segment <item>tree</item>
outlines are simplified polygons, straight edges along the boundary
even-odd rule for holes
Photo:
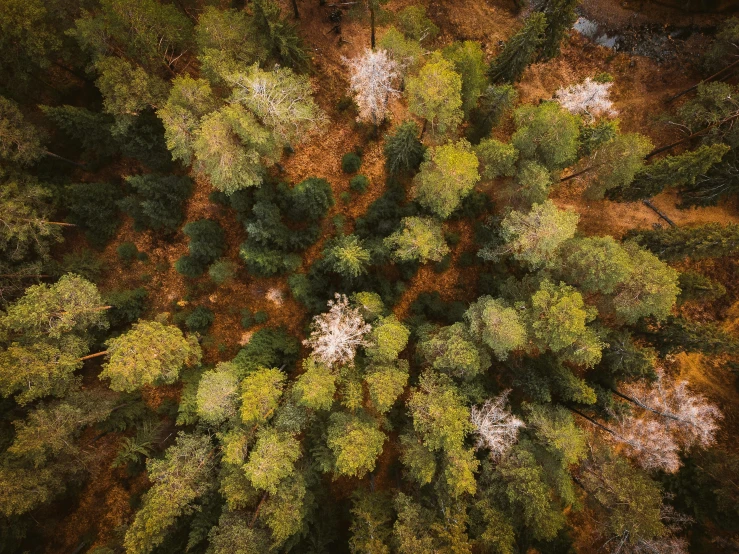
[[[355,476],[361,478],[369,471],[374,470],[376,458],[381,454],[383,445],[386,439],[385,434],[377,428],[377,424],[369,418],[361,415],[352,415],[340,412],[336,412],[331,415],[327,432],[327,445],[335,455],[335,464],[336,470],[339,475]]]
[[[161,107],[164,103],[167,96],[168,85],[163,79],[149,73],[143,68],[133,65],[124,59],[112,56],[105,56],[96,62],[95,66],[100,75],[96,83],[103,97],[103,105],[106,112],[115,116],[124,116],[137,115],[150,106],[154,108]]]
[[[427,16],[425,7],[420,5],[413,5],[403,8],[396,16],[397,24],[400,29],[407,37],[420,42],[426,39],[433,39],[438,35],[439,29]]]
[[[515,210],[508,213],[501,223],[501,236],[506,244],[496,252],[490,252],[489,249],[481,251],[481,255],[486,258],[490,258],[509,253],[515,258],[526,263],[533,268],[537,268],[552,263],[558,250],[563,243],[574,236],[580,215],[573,211],[560,210],[550,199],[541,204],[534,204],[528,214],[523,213]]]
[[[38,160],[44,153],[41,143],[41,138],[37,129],[26,121],[17,104],[13,101],[0,96],[0,159],[22,165],[29,165]]]
[[[618,114],[609,98],[610,89],[613,83],[611,82],[605,82],[595,81],[588,77],[582,83],[561,88],[556,91],[554,96],[557,102],[564,108],[570,112],[577,115],[584,114],[593,119],[600,116],[609,116],[613,117]]]
[[[546,17],[546,27],[543,33],[543,40],[541,46],[540,59],[547,60],[557,57],[560,53],[560,48],[562,41],[573,26],[578,17],[576,10],[579,4],[579,0],[547,0],[540,5],[539,9]]]
[[[278,57],[283,63],[297,71],[304,71],[308,69],[310,62],[310,57],[297,31],[297,27],[282,18],[279,4],[273,0],[255,0],[253,6],[254,22],[269,48],[271,54]]]
[[[231,194],[241,189],[261,185],[264,172],[263,163],[272,164],[278,157],[278,145],[273,134],[259,123],[254,115],[239,104],[231,104],[206,116],[202,120],[200,128],[196,131],[193,146],[197,169],[209,177],[212,185],[217,189],[227,194]]]
[[[300,443],[289,433],[281,432],[270,428],[262,431],[259,435],[256,443],[252,450],[248,462],[243,466],[246,475],[256,489],[265,491],[271,494],[276,494],[280,483],[292,475],[295,470],[294,464],[301,455]]]
[[[418,387],[413,390],[407,404],[413,419],[413,428],[422,436],[424,446],[433,451],[443,450],[452,451],[460,448],[467,434],[473,430],[469,409],[465,406],[461,396],[449,377],[427,370],[420,377]]]
[[[646,335],[662,355],[684,352],[700,352],[707,355],[719,355],[725,353],[733,354],[739,351],[739,343],[733,335],[725,331],[719,325],[704,322],[698,323],[680,317],[668,316],[658,326],[650,325],[645,331]]]
[[[487,448],[492,459],[498,461],[502,459],[518,439],[519,430],[525,426],[524,422],[512,414],[506,406],[510,390],[506,390],[498,396],[487,400],[479,407],[475,406],[471,408],[471,420],[478,438],[476,445],[477,449]]]
[[[329,243],[324,251],[324,260],[328,267],[337,273],[348,279],[353,279],[365,274],[371,261],[371,253],[365,246],[363,240],[353,234],[351,235],[342,235],[334,239]]]
[[[493,128],[499,124],[504,115],[512,109],[517,99],[518,94],[515,88],[510,84],[502,85],[489,85],[483,92],[479,99],[478,107],[474,109],[469,119],[471,124],[466,134],[469,141],[473,144],[478,144],[480,140],[489,136]]]
[[[301,142],[324,123],[326,117],[324,113],[315,103],[312,96],[312,87],[307,76],[295,74],[290,68],[278,68],[271,71],[262,71],[256,63],[247,71],[242,71],[226,75],[225,80],[233,89],[231,100],[242,105],[253,113],[265,127],[273,133],[275,140],[281,147]],[[242,140],[248,140],[237,132]]]
[[[358,120],[370,122],[374,125],[379,125],[386,119],[389,99],[400,94],[394,87],[394,83],[398,76],[396,69],[397,65],[388,55],[387,51],[383,50],[374,51],[367,49],[362,55],[351,60],[345,60],[351,71],[350,84],[350,90],[353,94],[359,110]]]
[[[188,246],[189,254],[179,259],[175,265],[178,272],[188,277],[194,278],[203,274],[208,266],[222,255],[225,248],[225,237],[222,227],[216,222],[207,218],[191,222],[184,226],[182,231],[190,240]]]
[[[556,285],[548,281],[543,281],[538,291],[532,296],[530,312],[528,316],[534,338],[553,351],[558,352],[570,346],[583,337],[587,335],[586,323],[594,318],[594,314],[585,305],[580,293],[571,287],[563,284]]]
[[[590,158],[588,167],[593,169],[587,192],[589,198],[602,199],[608,191],[619,187],[628,188],[644,168],[644,158],[652,148],[652,143],[647,137],[634,133],[628,134],[619,134],[596,149]]]
[[[526,329],[516,310],[510,307],[503,300],[495,299],[490,296],[483,296],[470,306],[465,315],[471,335],[489,347],[494,353],[497,359],[501,361],[505,360],[510,352],[524,346],[527,339]]]
[[[128,177],[126,180],[133,190],[133,194],[119,201],[119,207],[134,218],[134,226],[138,231],[147,228],[172,232],[178,228],[183,218],[182,210],[184,201],[189,197],[192,189],[192,182],[190,178],[185,176],[147,174]]]
[[[257,62],[262,62],[266,60],[268,53],[265,45],[262,41],[254,21],[246,12],[233,9],[222,10],[212,6],[206,6],[198,18],[197,24],[195,28],[195,39],[198,49],[198,58],[201,63],[201,72],[210,80],[215,81],[219,80],[221,75],[239,66],[247,66]]]
[[[368,358],[374,363],[390,363],[396,360],[398,356],[406,347],[410,336],[410,330],[393,315],[383,317],[374,323],[373,328],[369,336],[369,345],[365,347],[365,351]]]
[[[419,129],[415,122],[411,120],[407,120],[397,127],[394,135],[385,135],[385,142],[384,151],[386,159],[386,166],[389,172],[393,173],[412,172],[416,170],[423,160],[425,150],[419,139]]]
[[[392,253],[396,259],[403,262],[416,260],[424,263],[428,261],[439,261],[450,252],[446,243],[440,223],[432,219],[414,216],[401,219],[402,227],[394,233],[384,239],[383,243]]]
[[[350,307],[346,296],[337,293],[335,299],[328,301],[329,312],[314,316],[311,326],[311,335],[303,343],[313,349],[313,355],[320,361],[329,366],[336,364],[352,364],[355,356],[357,347],[368,345],[365,335],[372,329],[370,325],[366,324],[358,309]]]
[[[434,136],[442,137],[454,132],[462,120],[462,80],[460,75],[455,72],[452,62],[446,60],[436,53],[421,69],[418,75],[407,79],[406,92],[409,110],[414,114],[426,120],[430,125]]]
[[[420,171],[414,179],[412,194],[419,204],[443,219],[449,217],[459,206],[462,200],[471,192],[480,178],[478,171],[479,162],[469,143],[465,139],[457,142],[431,148],[427,151],[425,161],[421,164]]]
[[[505,45],[502,52],[492,61],[488,70],[488,76],[493,83],[508,82],[515,82],[519,80],[527,66],[535,60],[537,51],[544,41],[544,35],[547,24],[547,19],[543,13],[535,12],[526,19],[524,25]]]
[[[198,385],[197,394],[197,413],[202,420],[211,425],[218,425],[236,415],[237,410],[236,406],[238,386],[239,385],[235,369],[231,364],[221,363],[213,370],[206,371],[202,376]]]
[[[605,294],[611,294],[622,283],[627,279],[634,269],[628,252],[610,236],[596,237],[573,238],[563,244],[558,259],[554,264],[555,273],[563,278],[568,283],[576,286],[585,293],[599,292]]]
[[[113,236],[119,224],[119,216],[117,208],[117,201],[121,196],[119,187],[109,183],[76,183],[65,187],[65,199],[70,213],[66,219],[84,230],[87,239],[94,247],[103,248]]]
[[[131,330],[106,342],[108,361],[104,364],[100,379],[111,379],[110,388],[117,391],[131,392],[143,386],[159,383],[171,384],[177,380],[182,367],[198,365],[202,353],[195,337],[185,337],[177,327],[153,321],[140,321],[133,325]]]
[[[75,334],[86,341],[91,337],[87,334],[95,329],[106,329],[108,325],[104,312],[108,308],[104,304],[96,286],[78,275],[66,274],[52,285],[42,284],[29,287],[24,296],[8,307],[7,312],[0,316],[0,328],[9,333],[11,337],[21,338],[25,341],[34,341],[46,338],[57,341],[62,341],[71,334]]]
[[[633,243],[626,243],[624,247],[631,257],[631,262],[634,269],[629,276],[618,288],[612,299],[613,306],[617,315],[628,323],[634,323],[641,317],[654,316],[658,319],[663,319],[668,316],[681,290],[677,285],[679,274],[676,270],[668,266],[651,253],[643,250]]]
[[[480,347],[474,343],[464,323],[456,323],[450,326],[441,328],[436,332],[426,337],[417,344],[417,350],[427,364],[431,366],[434,370],[465,379],[470,379],[488,369],[491,363],[489,355]]]
[[[351,511],[352,521],[350,528],[351,536],[349,543],[352,554],[390,554],[390,539],[392,532],[391,523],[394,517],[392,506],[386,493],[382,492],[366,492],[358,490],[353,494]]]
[[[444,57],[453,63],[456,71],[462,79],[461,93],[463,113],[468,117],[477,104],[479,98],[487,87],[487,80],[485,72],[484,54],[479,43],[474,41],[465,41],[451,44],[443,50]]]
[[[167,102],[156,112],[164,124],[167,147],[171,151],[173,159],[180,160],[187,165],[191,163],[193,155],[195,135],[201,120],[204,116],[216,109],[217,103],[210,85],[205,79],[194,79],[188,75],[184,75],[174,78]],[[206,11],[212,10],[217,11],[210,7]]]
[[[549,194],[549,190],[552,183],[551,174],[545,167],[534,161],[526,160],[521,163],[515,181],[516,193],[529,204],[545,202]]]
[[[512,137],[511,142],[520,153],[521,159],[527,159],[536,161],[551,171],[563,169],[573,163],[577,158],[579,129],[578,118],[560,107],[556,102],[546,102],[537,106],[525,105],[517,109],[514,113],[516,131]]]
[[[408,380],[408,362],[404,360],[397,360],[396,362],[385,365],[372,365],[368,370],[368,374],[365,378],[373,408],[380,413],[385,413],[391,409],[395,402],[404,390]]]
[[[314,177],[310,177],[305,179],[290,190],[289,199],[288,215],[293,219],[300,220],[317,221],[325,217],[329,210],[335,203],[331,186],[326,179]]]
[[[519,153],[513,145],[504,143],[495,139],[487,138],[482,140],[474,150],[483,168],[481,172],[482,179],[491,180],[503,176],[509,177],[515,175],[515,166],[518,159]]]
[[[694,227],[682,227],[672,226],[664,229],[644,230],[637,230],[629,233],[628,238],[650,251],[662,259],[668,261],[682,260],[688,257],[695,260],[733,256],[739,251],[739,225],[733,224],[709,223]]]
[[[407,39],[402,32],[391,26],[380,39],[379,44],[379,48],[387,51],[390,58],[395,61],[401,78],[415,71],[419,67],[422,62],[424,54],[424,49],[418,41],[411,39]]]
[[[193,503],[211,488],[211,479],[214,469],[214,450],[208,436],[192,434],[180,433],[174,445],[168,449],[164,459],[150,459],[147,463],[148,478],[154,485],[144,494],[142,507],[137,513],[125,536],[124,544],[127,551],[136,554],[147,554],[164,541],[169,531],[180,516],[188,511]]]
[[[615,189],[607,195],[610,198],[621,201],[632,201],[655,196],[668,187],[676,188],[694,185],[698,177],[720,162],[729,149],[727,145],[720,144],[704,145],[695,150],[674,156],[669,156],[649,165],[645,166],[636,174],[632,183],[622,188]]]
[[[337,376],[332,372],[328,366],[317,361],[314,358],[310,357],[304,360],[303,365],[305,371],[297,380],[294,387],[294,390],[298,397],[298,402],[303,405],[311,409],[320,410],[326,410],[330,409],[333,402],[336,386]]]
[[[284,389],[286,378],[285,373],[276,368],[269,369],[261,368],[248,374],[241,382],[241,419],[247,425],[259,425],[264,423],[275,413]]]

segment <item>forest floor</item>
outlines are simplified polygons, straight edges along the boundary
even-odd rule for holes
[[[400,100],[392,104],[392,121],[379,134],[380,139],[367,141],[350,116],[336,107],[348,91],[347,69],[343,59],[354,57],[370,45],[368,18],[344,16],[339,35],[328,18],[331,8],[312,0],[297,0],[301,13],[299,30],[315,56],[313,79],[317,103],[329,114],[330,124],[295,149],[295,153],[282,160],[281,178],[293,185],[310,176],[324,177],[331,184],[336,202],[325,221],[326,235],[303,255],[305,270],[319,256],[333,217],[340,214],[346,218],[346,230],[386,190],[382,135],[410,116]],[[208,276],[189,284],[174,270],[174,262],[187,251],[187,239],[181,232],[166,242],[149,232],[135,233],[131,220],[126,218],[114,239],[103,252],[107,270],[100,287],[104,291],[144,286],[150,293],[148,317],[204,304],[217,315],[204,343],[206,364],[231,359],[258,326],[246,333],[240,324],[242,309],[268,312],[268,326],[283,325],[302,338],[307,322],[306,310],[292,298],[285,278],[256,279],[241,270],[234,281],[216,289],[208,286]],[[517,87],[520,102],[534,103],[551,97],[557,89],[605,71],[614,75],[612,94],[623,131],[644,133],[658,146],[679,138],[676,131],[658,120],[667,107],[664,99],[698,81],[684,54],[664,61],[622,53],[597,45],[573,32],[558,58],[529,67]],[[456,40],[478,40],[489,58],[522,24],[512,0],[390,0],[383,9],[395,13],[407,5],[424,4],[431,19],[442,29],[441,35],[427,48],[437,48]],[[124,491],[108,467],[116,446],[107,442],[90,445],[98,454],[98,477],[83,490],[79,506],[50,531],[49,554],[73,551],[94,530],[108,536],[130,511],[128,497],[143,486],[139,483]],[[580,231],[589,235],[621,235],[628,230],[665,223],[644,204],[584,200],[581,194],[585,184],[573,179],[553,191],[552,199],[560,206],[580,213]],[[448,227],[461,235],[450,269],[438,275],[430,265],[420,268],[393,311],[404,318],[413,300],[422,292],[438,291],[445,299],[473,301],[476,268],[462,268],[456,263],[461,253],[472,246],[473,234],[470,222],[452,222]],[[600,15],[611,29],[637,22],[676,21],[680,25],[711,25],[705,17],[690,16],[646,2],[618,3],[613,0],[584,0],[582,10]],[[227,257],[237,262],[245,232],[231,210],[209,202],[210,184],[202,176],[195,176],[194,192],[186,207],[186,222],[206,217],[217,220],[226,231]],[[739,407],[737,391],[727,385],[726,371],[699,356],[678,356],[681,371],[715,400]],[[739,213],[733,205],[685,210],[677,209],[675,194],[663,193],[652,202],[680,226],[708,222],[739,223]],[[364,151],[361,173],[369,177],[371,185],[364,194],[352,194],[348,204],[340,200],[341,193],[349,191],[349,176],[341,172],[341,157],[358,146]],[[150,258],[125,268],[116,255],[116,247],[129,240]],[[727,328],[735,329],[739,320],[739,305],[724,307]],[[387,451],[380,461],[378,473],[383,476],[395,455]],[[479,187],[495,199],[497,183],[485,183]],[[288,0],[282,0],[284,14],[293,14]],[[385,26],[381,17],[377,37],[382,36]],[[504,125],[499,132],[510,132],[510,125]],[[736,430],[738,423],[734,419],[729,428]]]

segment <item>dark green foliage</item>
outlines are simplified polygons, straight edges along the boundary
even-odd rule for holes
[[[241,349],[233,361],[238,368],[240,375],[245,375],[260,368],[283,368],[288,372],[292,370],[300,352],[300,342],[283,328],[275,328],[267,327],[255,332],[245,347]]]
[[[118,146],[120,152],[123,156],[137,159],[153,170],[159,172],[166,172],[172,169],[172,158],[165,141],[163,123],[150,108],[137,115],[123,116],[118,118],[112,128],[112,135]]]
[[[581,0],[545,0],[539,9],[546,17],[547,24],[544,33],[544,39],[541,45],[540,59],[545,61],[557,57],[560,53],[560,46],[562,41],[570,30],[577,19],[578,15],[575,11]]]
[[[191,178],[184,176],[147,174],[129,177],[125,179],[132,188],[132,194],[119,201],[119,207],[134,218],[134,228],[139,231],[146,229],[160,230],[169,233],[176,231],[182,221],[183,215],[182,209],[184,201],[190,196],[192,185]]]
[[[535,12],[528,17],[523,28],[519,31],[505,44],[504,48],[491,63],[488,73],[490,79],[493,83],[510,82],[518,81],[529,64],[535,60],[538,49],[542,45],[547,24],[547,18],[543,13]]]
[[[139,319],[145,310],[148,293],[145,289],[140,287],[140,288],[124,290],[114,290],[109,292],[104,298],[105,302],[113,307],[107,313],[111,327],[115,329],[123,327],[132,323]]]
[[[650,348],[641,347],[636,344],[628,331],[620,331],[609,334],[606,340],[609,346],[603,350],[601,362],[598,367],[606,370],[608,375],[604,377],[607,381],[634,380],[646,378],[655,379],[654,364],[656,353]]]
[[[193,332],[206,332],[213,322],[215,318],[213,311],[203,306],[197,306],[186,318],[185,323],[188,329]]]
[[[260,325],[265,323],[269,320],[269,316],[267,312],[263,311],[257,311],[256,313],[252,313],[251,310],[246,309],[242,311],[241,325],[244,329],[248,329],[256,325]]]
[[[176,268],[179,273],[191,278],[198,277],[204,273],[209,265],[221,256],[225,248],[225,238],[223,230],[217,222],[206,219],[188,223],[183,229],[183,233],[189,237],[189,254],[180,258],[176,263]]]
[[[695,260],[707,258],[716,258],[735,255],[739,250],[739,225],[733,224],[722,225],[718,223],[710,223],[694,227],[682,227],[672,226],[665,228],[649,230],[633,230],[628,233],[625,238],[634,241],[641,246],[649,250],[662,259],[667,261],[678,260],[688,257]]]
[[[397,182],[389,181],[387,187],[387,192],[370,205],[365,214],[357,219],[355,223],[355,233],[363,238],[376,237],[383,238],[393,233],[400,224],[402,217],[414,215],[415,211],[411,206],[400,205],[405,199],[405,191]]]
[[[300,37],[295,26],[280,16],[280,6],[273,0],[254,0],[253,5],[254,21],[257,27],[266,40],[272,54],[276,56],[285,64],[298,71],[304,71],[308,69],[310,62],[310,58]]]
[[[315,177],[311,177],[304,180],[290,190],[285,201],[288,205],[287,213],[289,217],[297,222],[302,221],[317,221],[323,218],[334,204],[332,190],[330,184],[324,179]]]
[[[726,294],[726,289],[722,284],[699,273],[694,271],[687,271],[680,274],[678,283],[681,290],[679,301],[683,302],[691,300],[704,301],[712,301],[718,299]]]
[[[735,196],[739,191],[739,158],[736,145],[724,156],[721,162],[716,164],[705,173],[698,176],[694,184],[683,187],[679,192],[681,201],[678,208],[686,208],[696,206],[710,206],[717,205],[721,200]]]
[[[117,247],[116,252],[123,265],[127,267],[131,265],[136,258],[139,252],[136,246],[133,242],[124,242]]]
[[[410,120],[404,122],[399,126],[394,134],[385,136],[385,142],[384,151],[386,159],[386,167],[390,173],[415,172],[424,158],[425,149],[419,138],[420,131],[415,121]]]
[[[661,355],[672,354],[683,352],[698,352],[708,355],[715,355],[727,353],[734,355],[739,353],[739,342],[735,337],[723,330],[716,323],[701,323],[690,321],[681,317],[669,316],[665,321],[658,325],[654,324],[644,328],[642,332],[654,345]]]
[[[471,143],[476,145],[483,139],[489,136],[491,132],[500,122],[505,114],[513,108],[516,102],[518,96],[517,92],[513,86],[509,84],[491,85],[484,91],[479,100],[478,105],[472,112],[470,117],[471,125],[467,128],[466,136]]]
[[[417,316],[421,316],[429,320],[446,324],[451,324],[462,321],[467,307],[464,303],[456,301],[446,302],[442,300],[438,292],[422,292],[411,305],[410,309],[413,314]]]
[[[118,146],[111,133],[114,120],[111,115],[103,113],[91,111],[85,108],[65,105],[61,106],[39,106],[44,114],[68,137],[80,145],[88,159],[105,158],[111,156],[118,150]]]
[[[361,158],[354,152],[350,152],[345,154],[342,158],[341,163],[342,171],[349,174],[355,173],[360,169],[361,165]]]
[[[627,187],[621,187],[608,191],[606,196],[611,199],[622,201],[632,201],[655,196],[668,187],[676,188],[693,186],[700,175],[704,174],[719,162],[729,149],[728,145],[720,144],[704,145],[693,151],[689,151],[676,156],[669,156],[643,168],[635,177],[634,181]]]
[[[74,273],[83,277],[92,282],[97,283],[105,270],[105,263],[96,252],[86,248],[81,250],[68,253],[63,256],[61,263],[51,262],[48,272],[56,277],[60,277],[67,273]]]
[[[601,146],[616,138],[619,131],[619,126],[618,121],[605,118],[601,118],[593,124],[587,125],[583,122],[580,123],[580,137],[579,135],[580,144],[578,154],[579,157],[590,156]]]
[[[369,185],[369,179],[364,175],[355,175],[350,181],[350,190],[360,193],[364,193]]]
[[[102,248],[114,235],[118,225],[118,213],[117,202],[121,195],[120,188],[110,183],[80,183],[67,186],[65,190],[64,201],[66,206],[69,210],[68,221],[78,226],[85,231],[86,238],[95,247]]]

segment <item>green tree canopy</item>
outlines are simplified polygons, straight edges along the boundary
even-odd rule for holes
[[[436,136],[442,137],[454,132],[463,119],[462,104],[462,77],[455,71],[453,63],[442,58],[440,54],[435,54],[421,69],[418,75],[407,78],[406,91],[409,109],[415,115],[426,120],[430,126],[432,133]]]
[[[527,334],[525,326],[516,310],[508,305],[502,300],[487,296],[481,296],[475,303],[471,304],[465,315],[471,335],[489,347],[493,352],[498,360],[505,360],[511,351],[523,347],[527,339]]]
[[[331,415],[327,435],[327,444],[334,454],[336,470],[340,475],[344,475],[361,477],[374,469],[377,457],[381,454],[383,445],[386,439],[385,434],[377,428],[377,424],[370,419],[359,415],[354,415],[338,412]]]
[[[402,227],[397,231],[384,239],[383,243],[385,247],[389,249],[394,257],[400,261],[412,261],[416,260],[421,262],[441,260],[449,251],[443,235],[441,224],[433,219],[414,216],[404,218],[401,222]]]

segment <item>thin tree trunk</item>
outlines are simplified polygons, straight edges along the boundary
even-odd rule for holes
[[[108,354],[108,350],[96,353],[87,355],[78,359],[78,361],[84,361],[98,357],[104,356],[104,355]]]
[[[0,278],[47,278],[51,275],[31,274],[0,274]]]
[[[726,71],[738,65],[739,65],[739,59],[719,71],[696,84],[691,87],[680,92],[667,99],[665,103],[669,103],[694,90],[695,90],[702,84],[710,81]]]
[[[81,168],[82,168],[86,167],[84,165],[66,158],[48,151],[44,150],[43,152],[44,154],[66,162]]]
[[[265,492],[262,497],[256,509],[252,519],[249,525],[251,529],[254,525],[258,516],[260,510],[262,506],[268,495],[268,494],[269,493]]]
[[[419,141],[422,141],[424,135],[426,131],[428,120],[426,119],[425,118],[423,124],[419,138]]]
[[[300,19],[300,16],[297,3],[297,0],[292,0],[292,5],[294,12],[294,18],[296,19]]]
[[[597,166],[590,166],[580,171],[562,178],[559,181],[559,183],[565,182],[588,172]]]
[[[374,8],[370,8],[371,24],[371,48],[374,52],[375,46],[375,12]]]
[[[676,225],[669,217],[654,206],[650,200],[645,199],[641,202],[654,211],[659,217],[667,222],[671,226],[675,227]]]
[[[677,416],[660,411],[650,407],[647,405],[636,399],[623,394],[617,390],[612,388],[611,391],[618,396],[640,407],[653,413],[672,420],[681,422],[685,423],[685,421]]]
[[[76,227],[76,225],[74,224],[63,222],[56,222],[44,220],[38,220],[26,218],[22,218],[18,221],[31,222],[40,222],[44,224],[51,225],[66,227]]]
[[[676,146],[701,135],[713,128],[729,122],[735,119],[739,118],[739,111],[721,121],[714,123],[703,129],[669,145],[656,149],[646,155],[644,159],[649,159],[654,156],[671,149]]]
[[[593,424],[612,435],[616,436],[616,433],[614,431],[598,422],[594,419],[588,416],[576,409],[571,407],[568,407],[569,410],[578,415],[579,415]]]

